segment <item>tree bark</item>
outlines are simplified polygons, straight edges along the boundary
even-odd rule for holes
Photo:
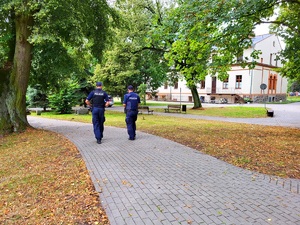
[[[25,130],[27,126],[29,126],[27,119],[26,112],[26,92],[28,85],[30,71],[31,65],[31,55],[32,45],[28,42],[28,38],[31,33],[30,27],[32,26],[33,22],[33,17],[23,14],[22,15],[16,16],[14,21],[15,23],[16,34],[15,45],[15,49],[14,53],[13,64],[8,63],[4,68],[0,69],[1,80],[0,91],[0,99],[2,103],[0,107],[0,134],[5,134],[13,132],[20,132]]]
[[[197,89],[196,85],[192,85],[194,86],[190,87],[192,95],[194,101],[194,105],[193,107],[194,109],[199,108],[203,107],[202,106],[199,95]]]

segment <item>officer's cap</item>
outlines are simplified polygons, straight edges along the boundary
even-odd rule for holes
[[[132,85],[130,85],[126,88],[129,90],[133,90],[134,89]]]
[[[97,81],[96,86],[102,86],[102,82],[98,82]]]

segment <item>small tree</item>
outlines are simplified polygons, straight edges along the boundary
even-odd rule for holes
[[[142,99],[143,105],[146,105],[146,95],[147,85],[143,83],[144,84],[139,85],[138,90],[139,94],[140,94]]]
[[[38,84],[33,87],[28,87],[26,96],[27,100],[27,105],[31,106],[32,107],[42,107],[44,110],[45,111],[49,104],[49,102],[46,92],[45,94],[41,88],[41,85]]]
[[[70,85],[63,88],[57,93],[50,95],[49,98],[50,105],[57,113],[64,114],[68,114],[72,113],[72,107],[79,103],[82,98],[83,98],[82,93],[78,92],[79,86],[78,84],[70,84]]]
[[[294,79],[292,80],[290,80],[289,83],[289,89],[291,92],[295,92],[298,91],[299,93],[300,89],[300,82],[298,80]]]

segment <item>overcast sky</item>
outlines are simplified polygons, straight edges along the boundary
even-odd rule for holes
[[[268,28],[270,24],[263,24],[256,26],[256,29],[254,30],[256,35],[261,35],[270,33],[269,32],[269,28]]]

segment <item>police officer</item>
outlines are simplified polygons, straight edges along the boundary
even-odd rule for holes
[[[136,134],[136,122],[138,114],[138,107],[140,103],[140,99],[139,95],[134,92],[133,91],[133,86],[131,85],[129,85],[127,89],[128,89],[128,93],[124,95],[124,99],[123,104],[126,114],[126,119],[125,119],[127,127],[127,131],[129,136],[129,140],[135,140]]]
[[[101,144],[101,140],[103,137],[104,126],[105,118],[105,114],[104,116],[105,109],[108,105],[108,94],[104,91],[102,89],[102,82],[97,82],[96,85],[96,89],[91,92],[90,93],[86,99],[86,104],[91,107],[92,111],[92,118],[94,133],[98,144]]]

